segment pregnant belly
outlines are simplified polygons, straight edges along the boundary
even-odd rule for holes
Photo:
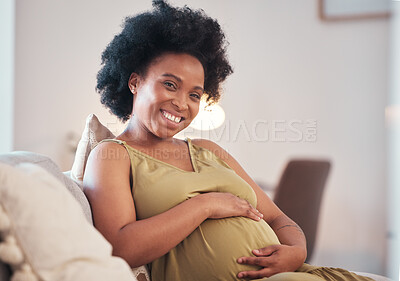
[[[209,219],[205,221],[189,236],[166,255],[152,263],[152,280],[172,280],[177,281],[182,280],[237,280],[236,276],[240,271],[249,270],[256,270],[260,267],[239,264],[235,261],[242,256],[253,256],[252,250],[264,247],[270,245],[279,244],[279,240],[268,224],[262,220],[258,222],[244,217],[235,217],[215,220]]]

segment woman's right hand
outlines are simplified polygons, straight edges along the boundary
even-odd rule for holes
[[[256,221],[258,221],[263,218],[263,214],[261,213],[247,201],[236,196],[230,193],[216,192],[209,192],[211,193],[206,193],[195,196],[205,199],[206,209],[208,212],[208,218],[217,219],[231,217],[240,216],[247,217]]]

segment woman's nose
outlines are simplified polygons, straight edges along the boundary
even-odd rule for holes
[[[181,97],[177,96],[171,101],[174,106],[180,111],[188,109],[188,104],[185,97]]]

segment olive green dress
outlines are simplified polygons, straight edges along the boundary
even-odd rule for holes
[[[174,248],[151,264],[151,281],[192,281],[239,280],[236,276],[241,271],[261,269],[257,266],[239,264],[236,260],[243,256],[253,256],[252,250],[280,243],[272,228],[263,220],[257,221],[244,217],[233,217],[221,219],[207,219],[186,238]],[[256,195],[252,188],[222,160],[209,150],[192,144],[190,139],[186,139],[189,150],[189,155],[194,171],[190,172],[178,168],[148,155],[128,145],[124,141],[116,140],[105,140],[119,143],[127,149],[131,162],[133,181],[133,196],[135,203],[137,219],[145,219],[164,212],[184,201],[202,193],[213,192],[229,192],[250,202],[253,206],[257,205]],[[344,274],[337,270],[304,264],[299,270],[308,273],[288,273],[278,274],[267,280],[372,280],[343,271],[348,278],[328,278],[334,274]]]

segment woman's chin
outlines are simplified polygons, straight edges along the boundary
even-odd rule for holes
[[[181,124],[185,126],[180,126],[177,128],[168,128],[167,130],[163,130],[158,136],[161,138],[171,138],[173,137],[182,131],[187,128],[190,123],[188,124]]]
[[[166,130],[161,130],[154,133],[154,135],[161,139],[167,139],[172,138],[182,130],[172,130],[168,129]]]

